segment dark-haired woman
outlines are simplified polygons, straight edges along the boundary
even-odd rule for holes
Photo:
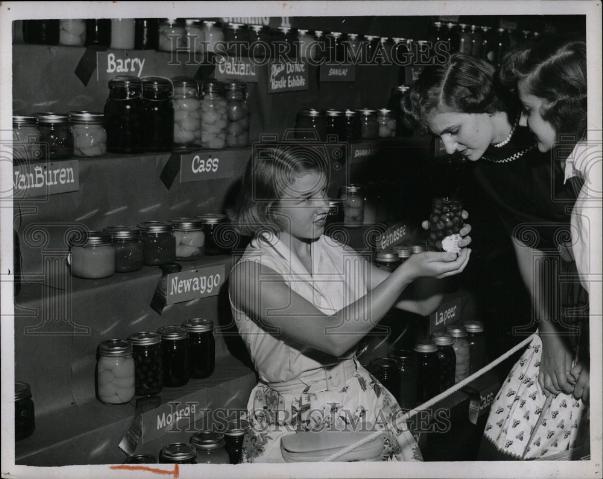
[[[394,427],[394,420],[403,413],[395,399],[355,358],[355,346],[367,334],[392,306],[423,314],[434,310],[442,297],[432,296],[420,301],[403,296],[404,290],[417,279],[440,278],[461,272],[467,263],[470,251],[465,247],[458,257],[453,253],[427,253],[415,255],[391,273],[380,271],[359,254],[323,234],[328,211],[326,167],[319,154],[313,149],[290,145],[255,150],[243,179],[241,201],[236,220],[239,230],[253,239],[232,271],[229,291],[232,311],[239,331],[249,351],[260,380],[251,393],[248,404],[251,435],[245,446],[248,462],[282,462],[281,437],[297,431],[336,431],[383,430],[386,438],[383,450],[378,451],[377,459],[407,460],[420,459],[420,454],[410,431]],[[471,238],[465,238],[460,246],[466,246]]]
[[[522,458],[527,449],[531,429],[538,417],[537,410],[545,403],[545,394],[553,394],[568,414],[568,437],[556,441],[560,450],[575,437],[573,426],[578,424],[583,408],[571,395],[574,388],[573,379],[569,374],[556,374],[552,366],[574,355],[567,343],[568,336],[575,338],[575,329],[550,327],[552,323],[560,323],[562,312],[558,307],[559,294],[554,288],[561,284],[560,268],[575,272],[575,266],[563,263],[560,250],[565,252],[570,226],[570,211],[576,199],[576,190],[564,182],[562,165],[541,153],[532,133],[520,123],[519,101],[499,84],[494,68],[486,62],[458,53],[452,56],[447,64],[426,68],[412,89],[410,110],[436,135],[440,136],[448,153],[459,153],[474,164],[474,173],[485,194],[490,196],[513,244],[520,272],[532,300],[534,312],[541,334],[535,338],[525,355],[532,357],[535,351],[543,357],[542,365],[548,376],[555,376],[556,380],[540,384],[538,377],[540,359],[529,364],[535,369],[531,378],[524,374],[509,392],[512,399],[518,398],[507,408],[494,407],[487,427],[486,438],[496,428],[501,432],[492,442],[500,446],[496,453],[483,458]],[[566,287],[562,307],[574,307],[578,302]],[[532,446],[528,457],[538,457],[546,447]],[[523,357],[519,364],[524,366],[528,363]]]

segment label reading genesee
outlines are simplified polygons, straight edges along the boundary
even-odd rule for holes
[[[224,264],[220,264],[201,268],[194,270],[183,271],[167,275],[167,304],[172,304],[182,302],[190,301],[194,299],[218,295],[221,287],[225,280],[225,268]]]

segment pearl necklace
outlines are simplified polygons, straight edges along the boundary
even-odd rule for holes
[[[519,151],[508,157],[499,160],[493,159],[488,158],[484,156],[481,158],[492,163],[498,163],[500,164],[505,163],[509,163],[516,160],[520,158],[526,153],[531,150],[536,146],[534,145]]]
[[[498,143],[491,145],[495,148],[500,148],[504,146],[509,143],[513,135],[518,124],[517,120],[512,126],[511,130],[507,137],[505,139]]]

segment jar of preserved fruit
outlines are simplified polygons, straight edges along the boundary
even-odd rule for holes
[[[86,27],[85,20],[81,19],[64,19],[60,21],[59,44],[67,46],[83,46],[85,42]]]
[[[360,124],[358,119],[358,115],[356,111],[350,109],[346,109],[344,113],[345,113],[345,133],[344,137],[346,141],[354,141],[360,139]]]
[[[300,111],[297,116],[296,125],[296,137],[300,139],[315,140],[321,140],[325,139],[326,131],[326,124],[323,116],[320,111],[313,108],[308,108]]]
[[[23,34],[25,43],[36,44],[57,45],[59,40],[59,31],[60,29],[59,20],[45,19],[47,20],[25,20],[23,23]]]
[[[99,346],[99,358],[97,364],[97,394],[100,401],[110,404],[121,404],[129,402],[134,396],[135,392],[135,367],[132,355],[132,346],[130,342],[119,339],[111,339],[102,342]]]
[[[178,326],[166,326],[161,328],[157,331],[161,336],[163,375],[163,385],[167,387],[178,387],[187,384],[190,378],[190,349],[187,331]]]
[[[232,82],[227,85],[226,91],[228,123],[227,128],[226,145],[230,147],[243,147],[249,145],[249,112],[247,102],[247,91],[245,83],[236,82]]]
[[[330,64],[335,64],[344,62],[345,60],[343,45],[342,40],[342,32],[330,32],[326,37],[327,42],[328,50],[327,48],[328,62]]]
[[[196,464],[196,452],[193,447],[185,443],[171,443],[161,449],[159,455],[159,463],[178,464]]]
[[[447,329],[448,334],[454,339],[453,347],[455,354],[456,361],[455,374],[455,384],[466,378],[469,374],[470,368],[469,344],[467,340],[467,332],[463,327],[457,326],[449,326]]]
[[[24,382],[15,382],[15,440],[17,441],[28,437],[32,435],[35,429],[35,412],[30,385]]]
[[[156,49],[158,48],[158,20],[151,18],[141,18],[135,20],[135,49],[139,50]]]
[[[170,220],[173,228],[173,233],[176,245],[176,260],[194,260],[203,256],[205,248],[205,235],[203,231],[203,225],[201,221],[197,219],[181,217]]]
[[[459,252],[458,242],[461,237],[451,237],[450,240],[442,241],[453,235],[458,235],[464,224],[462,216],[462,205],[460,201],[445,197],[440,198],[434,198],[432,204],[432,210],[429,219],[429,245],[433,248],[446,251]]]
[[[225,147],[226,142],[228,118],[227,109],[227,103],[223,95],[223,88],[222,84],[216,81],[209,81],[203,86],[204,95],[201,101],[201,144],[204,148],[217,149],[221,149]]]
[[[470,363],[470,373],[473,373],[478,370],[486,364],[486,348],[483,323],[479,321],[467,321],[463,325],[468,334],[467,338],[469,347]]]
[[[347,56],[348,60],[353,59],[360,58],[361,50],[361,44],[359,40],[359,35],[355,33],[348,33],[346,42],[345,43],[347,52]]]
[[[219,42],[224,42],[224,37],[223,32],[221,27],[217,25],[215,21],[203,20],[205,42],[207,43],[206,47],[208,52],[215,52],[216,46]]]
[[[86,19],[86,46],[96,45],[97,46],[109,46],[111,37],[111,19]]]
[[[13,158],[16,160],[41,160],[40,132],[37,123],[37,118],[33,116],[19,116],[13,116]]]
[[[475,25],[471,25],[471,55],[480,59],[482,51],[481,52],[482,44],[482,37],[481,28]]]
[[[144,264],[151,266],[155,266],[174,262],[175,258],[176,246],[175,239],[172,233],[172,227],[170,223],[159,221],[146,221],[137,226],[141,230],[142,236]]]
[[[133,355],[135,366],[135,394],[138,396],[149,396],[157,394],[161,391],[163,382],[162,377],[163,372],[162,361],[161,336],[155,332],[141,332],[131,335],[128,339],[132,344]]]
[[[38,116],[38,122],[41,140],[47,146],[50,160],[64,159],[73,156],[74,151],[73,146],[73,136],[69,125],[68,116],[62,114],[46,113]]]
[[[408,259],[411,255],[411,248],[407,246],[398,246],[394,248],[395,251],[398,256],[400,263],[402,263]]]
[[[104,126],[104,114],[100,113],[83,111],[74,111],[69,113],[69,120],[73,137],[74,151],[75,156],[86,157],[91,157],[100,156],[106,153],[107,149],[107,135]]]
[[[329,201],[329,212],[327,218],[326,225],[336,224],[343,223],[344,219],[344,210],[343,201],[338,199]]]
[[[196,451],[196,464],[229,464],[230,462],[229,456],[225,448],[224,434],[215,433],[210,431],[202,431],[193,435],[190,440],[191,446],[193,446]]]
[[[471,55],[471,40],[472,42],[471,34],[467,30],[467,24],[459,24],[460,28],[459,41],[459,52],[464,54]]]
[[[185,35],[186,49],[195,53],[199,52],[204,53],[206,48],[203,46],[205,42],[205,33],[203,28],[203,24],[200,20],[196,19],[185,19]]]
[[[428,342],[423,342],[415,345],[414,349],[417,354],[417,371],[418,383],[417,388],[418,398],[418,402],[423,403],[440,393],[440,379],[439,362],[437,356],[437,348],[435,344]]]
[[[72,238],[70,241],[70,252],[67,259],[73,276],[88,279],[97,279],[112,276],[115,272],[115,251],[111,243],[110,237],[104,233],[96,231],[89,231],[84,235]]]
[[[378,120],[378,136],[381,138],[388,138],[396,136],[396,120],[392,114],[391,110],[385,108],[379,109]]]
[[[246,433],[247,433],[248,427],[247,421],[241,420],[236,420],[228,422],[225,434],[224,432],[225,447],[230,459],[230,464],[238,464],[242,462],[243,458],[243,446]]]
[[[326,134],[327,136],[331,135],[335,137],[337,141],[342,141],[345,137],[345,127],[344,118],[341,111],[337,110],[330,109],[326,111]]]
[[[360,187],[356,185],[350,185],[343,188],[341,199],[344,201],[344,222],[345,226],[358,227],[363,224],[364,214],[364,200],[362,196]]]
[[[178,50],[186,47],[186,43],[185,28],[180,22],[175,19],[164,19],[159,23],[158,44],[158,49],[161,51],[165,51],[169,52]]]
[[[440,367],[440,391],[443,391],[453,386],[455,382],[456,357],[453,346],[454,340],[450,335],[444,333],[434,334],[433,340],[438,349],[437,354]]]
[[[142,127],[142,116],[141,83],[137,77],[129,76],[119,76],[109,80],[109,96],[105,104],[105,126],[107,133],[107,148],[109,152],[124,153],[133,153],[141,150],[144,143],[144,131]]]
[[[115,251],[115,271],[119,273],[133,272],[141,269],[144,263],[143,250],[143,246],[138,230],[127,226],[118,225],[106,228],[105,231],[110,237]]]
[[[387,388],[392,395],[397,398],[400,390],[400,377],[398,372],[399,366],[398,362],[394,359],[390,357],[382,357],[371,361],[368,369],[383,386]]]
[[[309,34],[307,29],[298,29],[298,58],[303,59],[309,58],[310,50],[314,41],[313,37]]]
[[[359,121],[360,125],[360,138],[365,139],[374,139],[378,137],[379,127],[376,115],[375,110],[367,109],[366,108],[359,111],[360,115]]]
[[[226,224],[226,216],[222,214],[207,214],[199,216],[199,218],[202,222],[205,235],[205,255],[218,255],[228,253],[229,249],[225,243],[225,240],[229,233],[225,228]]]
[[[213,373],[215,366],[215,340],[213,334],[213,320],[202,318],[194,318],[186,321],[181,326],[188,332],[190,349],[190,365],[191,377],[196,378],[205,378],[209,376]]]
[[[173,96],[174,124],[174,128],[173,135],[175,144],[183,146],[200,144],[201,136],[201,104],[199,98],[199,92],[197,82],[191,78],[179,77],[173,80],[174,89]]]
[[[163,151],[170,150],[173,142],[174,128],[174,109],[172,103],[172,85],[169,80],[159,77],[144,77],[141,79],[142,87],[142,127],[145,134],[144,149],[151,151]]]
[[[157,460],[155,456],[150,454],[135,454],[128,457],[124,462],[124,464],[156,464]]]
[[[135,45],[135,19],[111,19],[111,42],[110,47],[113,49],[133,49]]]
[[[375,263],[379,268],[384,270],[390,272],[394,271],[399,264],[399,258],[397,254],[392,250],[383,250],[377,252],[375,258]]]
[[[325,46],[325,39],[324,32],[320,30],[314,30],[314,37],[308,51],[308,58],[315,62],[316,62],[322,59],[326,51]]]
[[[417,405],[417,357],[414,351],[402,349],[398,349],[390,355],[397,361],[397,370],[399,386],[398,394],[394,394],[402,410],[409,410]]]

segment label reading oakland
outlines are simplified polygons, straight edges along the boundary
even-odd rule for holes
[[[171,304],[189,301],[200,298],[218,295],[221,287],[225,280],[225,268],[224,264],[219,264],[205,267],[193,270],[187,270],[175,273],[172,273],[167,276],[167,304]]]

